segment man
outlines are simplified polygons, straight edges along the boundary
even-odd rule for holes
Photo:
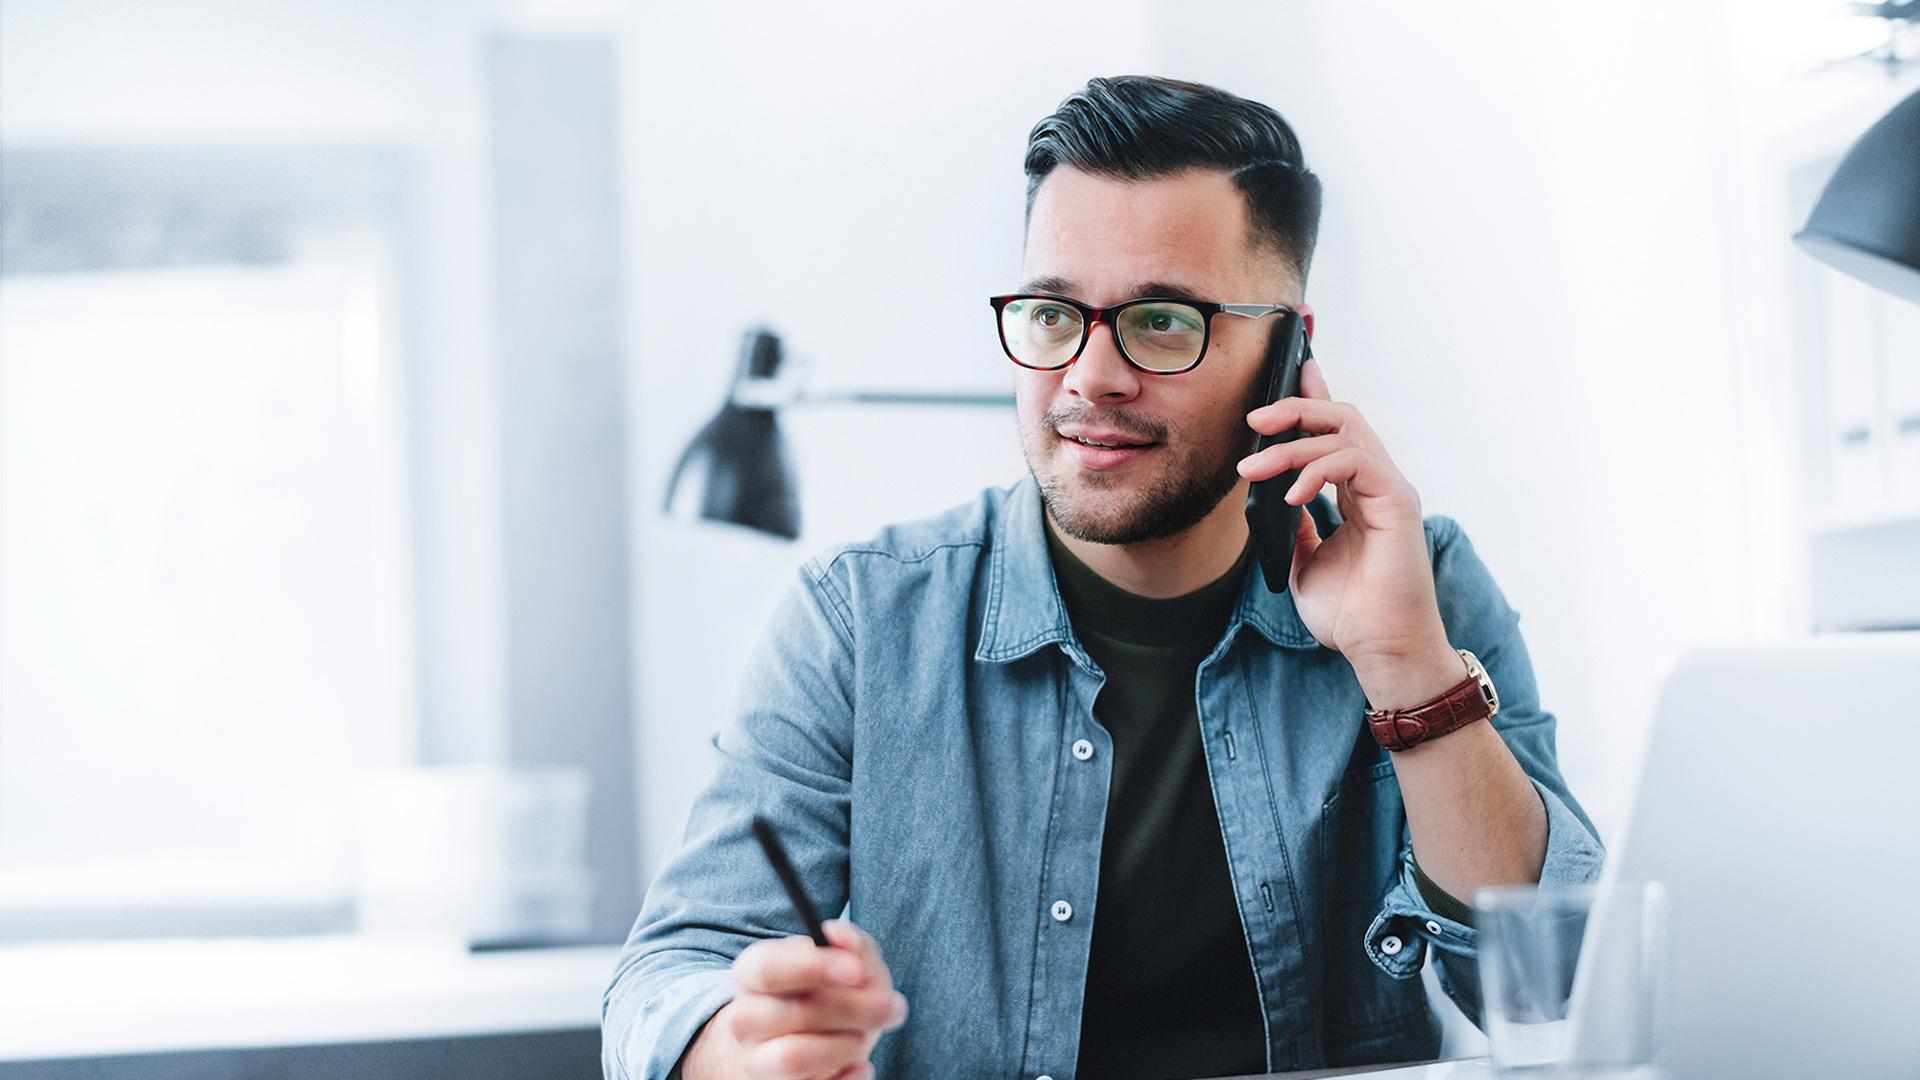
[[[721,763],[648,895],[604,1001],[605,1065],[609,1075],[653,1078],[1194,1077],[1433,1057],[1439,1038],[1417,974],[1432,945],[1441,987],[1477,1021],[1476,934],[1464,899],[1486,884],[1592,880],[1603,857],[1593,826],[1562,781],[1517,618],[1454,521],[1429,516],[1358,408],[1334,400],[1317,364],[1307,364],[1301,397],[1260,405],[1262,358],[1287,308],[1311,318],[1302,296],[1317,228],[1319,188],[1287,123],[1269,108],[1202,85],[1150,78],[1094,79],[1031,132],[1024,286],[993,304],[1003,347],[1015,364],[1020,436],[1032,476],[932,520],[903,525],[808,560],[761,645],[734,716],[713,739]],[[1287,591],[1270,591],[1249,551],[1247,483],[1300,468],[1287,501],[1305,505]],[[830,948],[810,942],[748,830],[756,812],[775,820],[814,903],[850,918],[828,922]],[[1254,453],[1257,437],[1299,426],[1306,436]],[[1498,689],[1496,710],[1474,666]]]

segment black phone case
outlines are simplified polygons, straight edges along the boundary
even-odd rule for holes
[[[1250,484],[1245,512],[1257,560],[1269,590],[1278,593],[1288,589],[1293,550],[1302,507],[1286,503],[1283,496],[1299,478],[1300,469],[1289,469],[1271,478]],[[1297,312],[1287,311],[1275,331],[1264,368],[1265,386],[1262,403],[1266,404],[1299,394],[1301,368],[1311,353],[1302,318]],[[1306,433],[1298,425],[1274,435],[1260,435],[1256,450],[1302,438]]]

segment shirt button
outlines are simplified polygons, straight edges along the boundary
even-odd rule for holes
[[[1074,742],[1072,746],[1072,752],[1075,758],[1081,761],[1088,761],[1094,755],[1094,748],[1090,741],[1082,738]]]
[[[1054,919],[1060,922],[1067,922],[1072,917],[1072,906],[1064,900],[1055,900],[1051,906],[1051,914]]]
[[[1437,935],[1441,934],[1443,930],[1440,924],[1432,920],[1425,921],[1425,927],[1429,933]]]
[[[1388,935],[1380,941],[1380,949],[1387,957],[1396,955],[1403,949],[1403,944],[1400,938],[1394,935]]]
[[[1050,1075],[1043,1074],[1035,1078],[1035,1080],[1054,1080]]]

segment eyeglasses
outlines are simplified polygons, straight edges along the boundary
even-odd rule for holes
[[[1288,305],[1214,303],[1205,301],[1151,297],[1135,299],[1100,309],[1066,297],[1049,294],[1011,294],[990,297],[1004,351],[1015,364],[1035,370],[1059,370],[1075,362],[1090,338],[1093,325],[1105,321],[1112,330],[1120,353],[1132,367],[1153,374],[1180,374],[1194,369],[1204,356],[1210,339],[1211,316],[1222,312],[1249,318],[1294,310]],[[1311,316],[1304,316],[1307,332],[1311,336]]]

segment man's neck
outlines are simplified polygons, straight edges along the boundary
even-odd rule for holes
[[[1231,492],[1202,520],[1176,536],[1126,545],[1101,544],[1070,536],[1059,528],[1048,511],[1046,525],[1066,548],[1109,583],[1137,595],[1158,599],[1183,596],[1213,582],[1232,569],[1247,544],[1248,529],[1242,507],[1245,502],[1244,487],[1235,488],[1240,497]]]

